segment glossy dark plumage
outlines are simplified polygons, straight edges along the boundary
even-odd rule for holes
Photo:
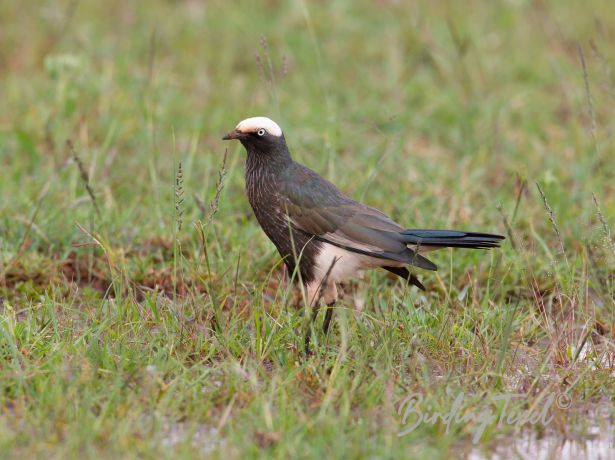
[[[242,121],[226,138],[240,140],[246,149],[246,192],[258,222],[281,254],[292,274],[298,261],[302,281],[315,292],[314,282],[321,283],[329,265],[339,264],[328,272],[332,279],[323,281],[333,284],[344,279],[347,274],[366,268],[381,267],[407,280],[418,287],[424,289],[419,280],[407,270],[407,265],[435,271],[437,266],[421,254],[427,251],[447,247],[480,249],[497,248],[504,237],[495,234],[449,230],[407,229],[397,224],[382,212],[351,199],[329,182],[311,170],[293,161],[288,150],[284,136],[278,126],[269,119],[259,117]],[[269,133],[275,130],[279,135]]]

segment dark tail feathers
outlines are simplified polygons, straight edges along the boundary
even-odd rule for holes
[[[407,229],[401,232],[404,237],[404,243],[409,244],[431,247],[450,247],[461,248],[484,249],[499,247],[501,241],[505,239],[505,236],[483,233],[448,230]]]
[[[424,286],[416,276],[412,274],[404,267],[397,267],[385,266],[381,267],[388,271],[402,278],[407,281],[407,282],[416,286],[420,289],[424,291],[427,289]]]

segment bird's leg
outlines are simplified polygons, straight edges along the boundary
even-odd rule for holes
[[[331,304],[337,299],[337,290],[334,282],[329,280],[330,273],[338,260],[338,258],[334,258],[331,263],[324,277],[318,282],[312,282],[307,285],[307,293],[311,308],[313,308],[311,318],[306,333],[304,343],[306,356],[310,354],[310,345],[312,324],[314,323],[319,311],[321,298],[327,304],[327,311],[325,319],[325,323],[323,326],[325,333],[328,329],[332,314]]]
[[[304,341],[304,350],[306,355],[311,355],[310,346],[311,336],[312,330],[312,326],[318,314],[319,310],[319,303],[317,302],[312,311],[311,318],[306,331]]]
[[[323,331],[326,337],[331,321],[333,315],[334,309],[338,296],[336,285],[333,281],[327,285],[327,286],[323,294],[323,300],[326,305],[326,311],[325,318],[323,324]]]
[[[310,345],[312,330],[312,326],[318,314],[320,307],[321,291],[321,287],[319,283],[311,283],[306,286],[307,292],[308,305],[312,308],[311,317],[306,330],[304,340],[304,350],[306,355],[310,355]]]
[[[323,331],[326,337],[327,334],[333,314],[334,308],[336,302],[332,301],[326,305],[326,311],[325,318],[323,324]]]

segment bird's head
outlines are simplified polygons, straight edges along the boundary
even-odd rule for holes
[[[265,152],[274,151],[286,146],[284,135],[279,125],[272,120],[266,117],[253,117],[245,119],[238,123],[234,130],[224,136],[222,140],[230,140],[237,139],[242,143],[248,152],[255,151]]]

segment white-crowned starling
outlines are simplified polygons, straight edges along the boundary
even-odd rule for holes
[[[383,213],[349,198],[334,185],[303,165],[293,161],[280,126],[271,119],[264,117],[254,117],[243,120],[223,140],[238,139],[247,151],[245,179],[247,195],[255,215],[263,230],[278,250],[291,274],[298,272],[298,277],[305,286],[309,304],[313,307],[312,321],[316,316],[321,299],[327,306],[323,329],[327,333],[337,295],[336,283],[345,281],[365,269],[382,268],[397,275],[424,291],[424,285],[405,267],[409,265],[429,270],[437,270],[436,265],[421,254],[444,247],[467,248],[497,248],[504,236],[476,232],[447,230],[410,229],[400,226]],[[309,351],[310,332],[309,326],[304,342]]]

